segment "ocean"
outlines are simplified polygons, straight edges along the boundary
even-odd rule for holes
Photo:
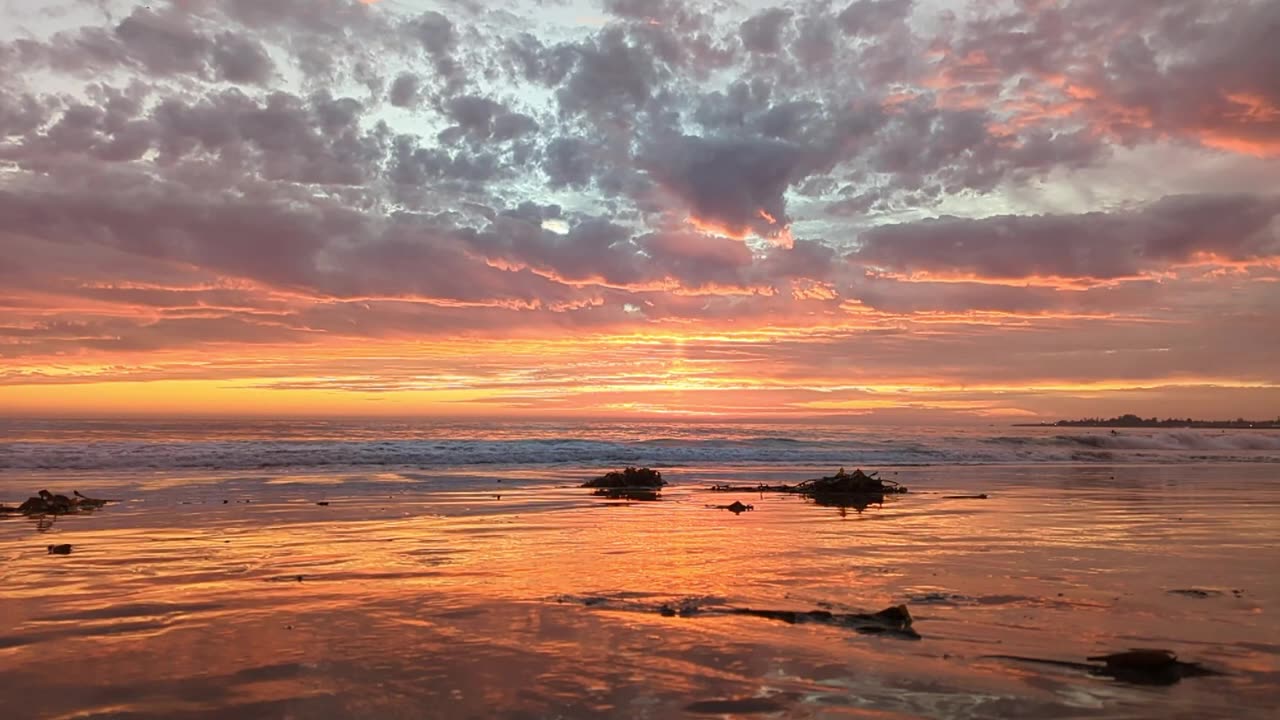
[[[986,426],[945,428],[802,424],[628,423],[453,423],[418,421],[180,420],[68,421],[0,420],[0,504],[15,506],[40,489],[114,500],[99,510],[62,516],[0,515],[0,694],[11,719],[132,718],[750,718],[1271,718],[1280,683],[1280,432]],[[757,492],[713,493],[713,484],[793,483],[842,468],[872,471],[909,487],[910,493],[851,501]],[[1164,649],[1215,674],[1146,683],[1105,675],[1087,658],[1132,648]],[[581,482],[626,464],[658,467],[670,484],[652,501],[595,496]],[[846,621],[902,605],[912,618],[911,632],[872,633]],[[736,514],[722,508],[736,499],[752,508]]]
[[[977,427],[863,427],[841,424],[729,424],[657,422],[618,423],[479,422],[188,419],[184,420],[0,420],[0,470],[116,471],[227,471],[269,469],[449,468],[487,465],[512,467],[650,465],[657,467],[743,464],[763,467],[898,466],[1066,463],[1176,463],[1237,462],[1280,463],[1280,431],[1133,429],[1117,430],[994,425]]]

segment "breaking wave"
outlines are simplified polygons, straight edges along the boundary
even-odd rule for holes
[[[720,464],[810,466],[970,465],[975,464],[1245,462],[1280,462],[1280,432],[1222,431],[1097,431],[1072,434],[1036,429],[1015,435],[951,430],[839,430],[814,428],[811,439],[719,431],[724,437],[695,438],[686,430],[673,436],[642,439],[520,438],[405,438],[385,440],[328,438],[315,440],[287,439],[99,439],[73,442],[61,437],[0,443],[0,470],[126,471],[380,468],[418,468],[480,466],[621,465],[690,466]]]
[[[1280,451],[1280,433],[1229,431],[1205,431],[1183,430],[1179,431],[1160,431],[1147,434],[1128,433],[1055,436],[1060,441],[1111,450],[1223,451]]]

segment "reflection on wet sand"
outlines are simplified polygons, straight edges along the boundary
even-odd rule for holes
[[[783,717],[1119,717],[1150,716],[1265,717],[1280,685],[1280,630],[1266,619],[1280,601],[1273,565],[1280,494],[1262,470],[1233,470],[1233,490],[1224,493],[1208,470],[1129,468],[1125,492],[1025,478],[1015,469],[932,476],[913,470],[913,494],[853,507],[865,522],[848,522],[815,497],[752,496],[753,513],[712,512],[701,482],[672,470],[661,500],[616,509],[558,477],[396,479],[278,478],[140,482],[105,488],[125,501],[90,515],[65,516],[46,534],[22,517],[0,518],[0,692],[22,690],[39,701],[7,705],[5,718],[65,718],[101,715],[156,717],[674,717],[684,713],[776,713]],[[1081,659],[1131,647],[1166,647],[1228,675],[1193,678],[1166,689],[1134,686],[1071,669],[988,658],[998,655]],[[922,641],[862,634],[832,619],[864,616],[905,602]],[[4,498],[26,494],[37,480],[13,477],[0,483]],[[947,499],[944,493],[998,489],[983,503]],[[1242,592],[1190,596],[1169,589],[1231,588]],[[72,543],[75,553],[52,561],[46,545]],[[739,480],[702,470],[699,479]],[[321,491],[332,504],[314,505]]]

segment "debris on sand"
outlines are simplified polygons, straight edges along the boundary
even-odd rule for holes
[[[69,555],[72,551],[72,544],[51,544],[47,546],[48,554],[61,555]]]
[[[739,485],[723,484],[713,485],[710,490],[720,492],[776,492],[791,493],[809,496],[832,495],[875,495],[898,494],[908,492],[907,488],[893,481],[880,479],[877,471],[868,474],[859,469],[849,474],[841,467],[835,475],[804,481],[794,485]]]
[[[1170,594],[1199,599],[1205,599],[1213,597],[1219,597],[1224,595],[1223,591],[1214,589],[1194,588],[1183,588],[1179,589],[1172,589],[1166,592]]]
[[[610,499],[632,501],[639,501],[643,502],[652,501],[657,501],[661,499],[660,491],[644,488],[599,488],[592,495]]]
[[[825,610],[799,611],[785,611],[736,608],[731,610],[732,614],[747,615],[782,621],[791,624],[797,624],[813,622],[849,628],[861,634],[887,634],[910,639],[920,639],[920,635],[913,629],[913,619],[905,605],[896,605],[874,613],[835,613]]]
[[[660,499],[659,494],[661,490],[667,483],[662,477],[660,472],[646,467],[629,467],[619,471],[611,471],[600,477],[588,481],[581,486],[596,489],[594,495],[614,499],[642,501],[655,501]]]
[[[796,492],[809,495],[826,494],[857,493],[890,494],[906,493],[907,489],[894,481],[879,479],[877,471],[867,474],[858,468],[852,473],[847,473],[841,467],[835,475],[802,482],[797,487]]]
[[[754,506],[749,504],[745,504],[738,501],[732,503],[727,505],[709,505],[706,507],[713,509],[727,510],[735,514],[740,514],[743,512],[754,510]]]
[[[584,606],[612,610],[628,610],[642,612],[656,612],[665,617],[693,618],[698,617],[735,615],[756,617],[783,622],[794,625],[812,623],[823,624],[848,629],[861,634],[881,634],[906,639],[921,639],[913,627],[913,619],[905,605],[892,606],[875,613],[838,613],[823,609],[805,611],[765,609],[728,605],[723,599],[709,598],[688,598],[660,603],[656,605],[629,601],[625,598],[617,600],[598,596],[589,596],[584,598],[558,597],[559,602],[572,601],[581,602]]]
[[[20,514],[28,516],[63,515],[99,509],[109,503],[118,501],[90,498],[83,495],[77,491],[73,491],[73,496],[69,497],[65,495],[51,493],[47,490],[40,490],[37,495],[30,498],[17,507],[13,507],[0,505],[0,513],[9,514]]]
[[[629,466],[620,471],[611,471],[602,476],[584,483],[581,487],[608,489],[635,489],[639,488],[652,489],[659,489],[667,484],[659,471],[644,467],[638,468]]]
[[[1202,666],[1198,663],[1180,661],[1174,652],[1162,649],[1133,649],[1128,651],[1088,657],[1086,663],[1010,655],[992,655],[984,657],[1050,665],[1080,670],[1095,676],[1108,677],[1131,684],[1164,686],[1176,684],[1184,678],[1223,675],[1224,673]]]
[[[835,475],[801,482],[794,485],[780,484],[739,485],[723,484],[713,485],[709,490],[717,492],[751,492],[756,493],[775,492],[799,495],[819,505],[839,508],[843,516],[846,508],[852,507],[860,513],[872,504],[882,505],[886,495],[907,493],[908,489],[894,481],[879,479],[877,471],[868,474],[859,469],[849,474],[841,467]]]

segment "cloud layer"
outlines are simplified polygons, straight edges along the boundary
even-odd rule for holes
[[[39,398],[38,387],[164,379],[249,382],[282,390],[335,388],[359,397],[389,390],[466,391],[458,407],[581,413],[656,406],[738,414],[862,411],[901,404],[970,413],[1051,413],[1090,393],[1165,387],[1164,404],[1208,386],[1277,387],[1280,344],[1267,329],[1280,317],[1280,106],[1275,3],[1262,0],[1011,1],[863,0],[730,9],[679,0],[482,4],[444,3],[427,11],[401,2],[197,0],[152,4],[66,0],[31,18],[4,17],[0,44],[0,397]],[[503,359],[477,369],[468,346]]]

